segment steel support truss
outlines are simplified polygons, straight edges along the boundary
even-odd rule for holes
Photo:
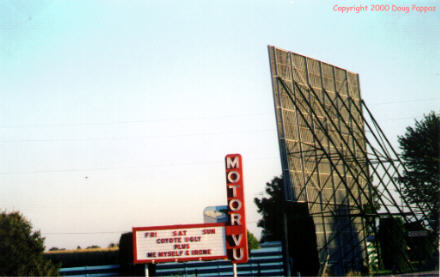
[[[376,234],[376,219],[385,215],[400,215],[406,224],[428,217],[420,205],[409,203],[403,196],[402,189],[397,179],[405,169],[401,160],[368,108],[360,97],[358,75],[291,52],[284,51],[282,56],[275,52],[279,49],[269,47],[272,70],[275,103],[286,196],[287,201],[306,202],[315,225],[321,271],[330,266],[335,274],[345,274],[347,270],[355,270],[368,264],[366,241],[368,237]],[[314,66],[311,73],[307,67]],[[328,83],[334,84],[330,90]],[[322,72],[325,66],[326,73]]]

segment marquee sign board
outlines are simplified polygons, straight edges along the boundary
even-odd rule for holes
[[[227,259],[226,248],[225,225],[220,223],[215,223],[211,224],[201,224],[179,225],[148,227],[133,227],[133,245],[134,263],[180,262],[196,260],[204,260]]]
[[[133,227],[133,259],[134,263],[185,262],[183,261],[202,260],[229,259],[234,263],[246,263],[249,259],[243,181],[242,158],[240,154],[229,154],[225,156],[226,176],[227,206],[215,206],[207,207],[204,212],[205,220],[209,221],[213,220],[219,223],[213,223],[148,227]]]

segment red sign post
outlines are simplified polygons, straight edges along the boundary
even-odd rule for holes
[[[245,211],[245,205],[243,181],[242,158],[240,154],[229,154],[225,156],[227,196],[228,216],[228,223],[226,226],[226,248],[228,252],[228,256],[232,263],[244,263],[248,262],[248,244]]]
[[[248,247],[243,180],[242,159],[241,154],[229,154],[225,156],[228,218],[228,224],[220,223],[160,226],[150,227],[133,227],[133,249],[134,263],[139,263],[178,262],[196,260],[230,259],[234,265],[234,276],[237,276],[236,267],[236,263],[245,263],[249,261]]]

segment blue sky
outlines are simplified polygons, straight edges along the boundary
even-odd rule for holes
[[[248,227],[258,235],[256,223],[259,218],[252,200],[263,192],[265,183],[281,173],[277,141],[267,49],[269,44],[322,60],[360,74],[362,96],[392,141],[425,113],[439,109],[440,103],[440,11],[424,14],[377,13],[339,14],[331,10],[334,5],[368,5],[371,1],[309,1],[303,0],[243,1],[13,1],[1,0],[0,9],[0,209],[21,211],[46,238],[46,246],[72,248],[97,244],[103,246],[118,241],[121,232],[129,231],[133,227],[203,222],[202,211],[207,206],[226,204],[223,157],[229,153],[241,153],[243,157]],[[438,0],[413,1],[419,5],[439,6]],[[412,5],[411,1],[378,1],[384,4]]]

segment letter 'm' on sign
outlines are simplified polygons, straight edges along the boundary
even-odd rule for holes
[[[245,211],[244,192],[243,181],[242,162],[242,158],[240,154],[230,154],[225,156],[226,180],[228,215],[229,220],[226,226],[226,246],[229,259],[231,259],[233,263],[246,263],[248,259],[247,233]]]
[[[233,157],[229,156],[230,157],[226,156],[226,169],[237,168],[239,168],[239,157],[237,156]]]

